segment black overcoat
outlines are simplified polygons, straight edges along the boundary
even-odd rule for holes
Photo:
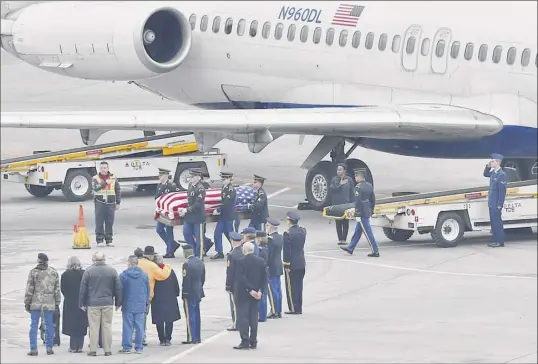
[[[154,296],[151,305],[152,324],[156,324],[166,322],[173,322],[179,320],[181,317],[178,302],[178,298],[180,294],[179,282],[173,269],[170,275],[165,281],[155,281],[154,292]]]
[[[79,308],[79,295],[81,280],[85,270],[79,269],[81,270],[66,270],[61,276],[61,293],[64,295],[62,317],[62,333],[69,336],[85,336],[87,333],[88,324],[87,313]]]

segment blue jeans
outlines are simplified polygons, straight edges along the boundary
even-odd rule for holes
[[[122,312],[122,348],[131,350],[132,344],[133,330],[135,330],[135,350],[139,351],[143,350],[144,324],[145,312],[138,313],[130,312]]]
[[[173,253],[174,243],[175,242],[174,237],[173,226],[169,226],[161,222],[157,222],[156,229],[157,234],[159,235],[166,245],[166,254],[169,254]]]
[[[504,238],[504,230],[502,218],[502,209],[498,209],[495,207],[489,208],[490,224],[492,232],[494,242],[501,244],[504,244],[505,239]]]
[[[357,245],[361,237],[364,229],[367,240],[373,253],[378,253],[378,247],[374,238],[370,224],[370,219],[367,217],[361,217],[355,226],[355,230],[350,243],[348,247],[352,252]]]
[[[187,341],[191,342],[194,341],[201,341],[201,328],[200,305],[200,301],[193,301],[185,299],[183,301],[185,314],[186,318],[187,332]]]
[[[43,312],[45,322],[46,342],[46,348],[53,348],[54,334],[54,324],[53,326],[54,311],[46,310],[33,310],[30,312],[31,322],[29,334],[30,348],[32,350],[37,350],[37,335],[38,331],[39,321],[41,317],[41,312]]]
[[[183,232],[184,238],[187,243],[193,247],[194,253],[195,256],[200,258],[204,255],[202,249],[203,251],[203,245],[202,240],[204,236],[203,231],[203,224],[199,223],[198,224],[188,223],[183,224]]]
[[[223,254],[222,238],[223,233],[230,242],[229,233],[234,231],[233,230],[233,221],[227,221],[219,220],[217,223],[214,234],[215,248],[216,252]]]
[[[269,277],[268,288],[268,295],[269,301],[271,308],[271,314],[276,314],[277,315],[281,314],[282,310],[282,297],[281,280],[281,276],[273,276]]]

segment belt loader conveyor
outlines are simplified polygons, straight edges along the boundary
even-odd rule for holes
[[[487,198],[489,187],[481,187],[402,196],[382,199],[377,201],[371,221],[371,225],[382,227],[386,236],[393,241],[407,241],[416,231],[420,234],[431,233],[432,237],[436,244],[442,247],[452,247],[457,246],[466,231],[490,231],[490,224]],[[507,193],[502,214],[505,229],[527,228],[538,227],[537,180],[516,182],[507,184]],[[354,203],[324,207],[323,216],[332,219],[354,219]]]

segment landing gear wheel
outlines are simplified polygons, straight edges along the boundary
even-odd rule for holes
[[[435,229],[431,234],[432,238],[436,244],[440,247],[446,248],[451,247],[456,247],[462,238],[464,234],[465,229],[465,225],[461,217],[457,213],[449,212],[440,214]]]
[[[320,210],[330,203],[330,193],[329,188],[332,177],[336,175],[336,164],[329,161],[321,161],[308,171],[305,181],[305,188],[307,200],[313,209]]]
[[[62,187],[62,192],[67,199],[72,202],[78,202],[86,200],[92,195],[92,178],[88,171],[84,169],[77,169],[68,171],[66,178]]]
[[[174,177],[173,181],[174,181],[180,190],[180,191],[184,191],[188,190],[189,183],[188,178],[190,174],[189,170],[192,168],[202,168],[202,165],[195,163],[178,163]]]
[[[52,193],[53,189],[52,187],[42,186],[33,185],[25,184],[25,187],[28,192],[35,197],[40,198],[46,197]]]
[[[361,160],[352,158],[346,160],[346,164],[348,168],[347,170],[347,174],[351,176],[354,181],[355,181],[354,175],[354,171],[358,169],[361,170],[359,169],[365,170],[366,174],[366,181],[372,184],[373,187],[374,183],[373,176],[369,168],[366,163]]]
[[[383,228],[383,231],[386,237],[392,241],[399,242],[403,242],[408,240],[414,233],[414,231],[398,229],[387,228]]]

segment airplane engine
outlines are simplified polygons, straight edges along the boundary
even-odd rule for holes
[[[147,79],[172,71],[180,65],[188,55],[191,45],[191,28],[188,20],[176,7],[157,2],[52,2],[38,3],[10,12],[2,22],[2,48],[28,63],[48,71],[78,78],[98,80],[116,80],[121,81]]]

